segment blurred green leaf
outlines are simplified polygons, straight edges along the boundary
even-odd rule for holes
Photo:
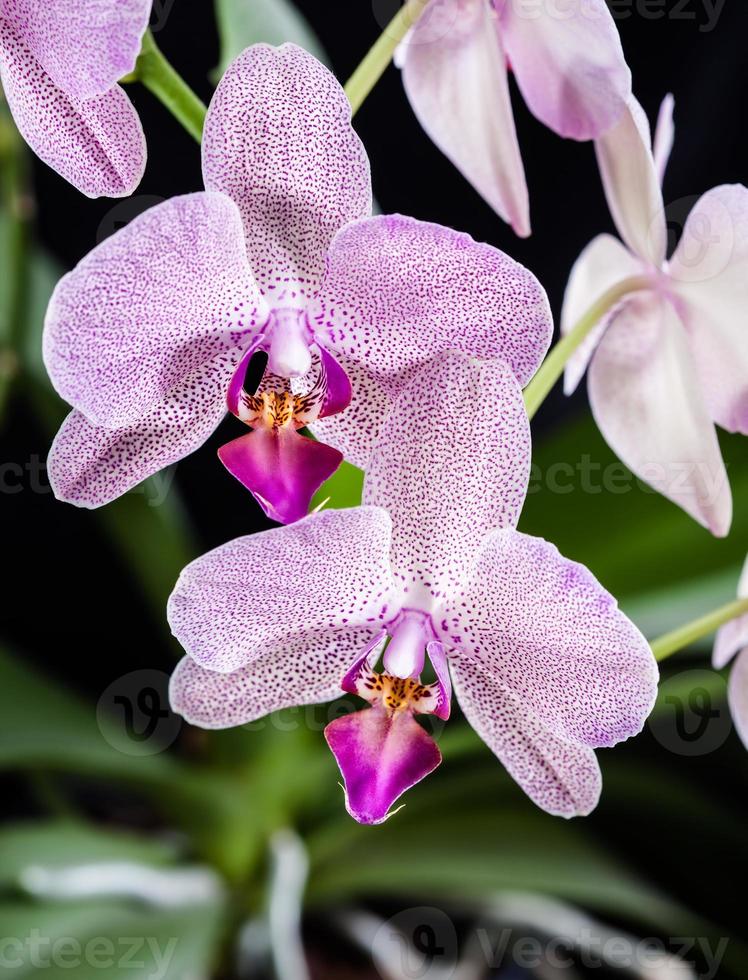
[[[0,827],[0,884],[15,883],[23,870],[29,866],[40,865],[50,868],[97,862],[129,861],[153,865],[172,863],[177,853],[174,844],[154,837],[144,837],[129,833],[109,831],[70,821],[41,821],[33,823],[20,823]]]
[[[222,931],[223,909],[219,903],[171,909],[148,907],[120,901],[99,900],[73,903],[0,903],[0,933],[4,938],[4,977],[16,978],[37,976],[46,980],[61,980],[73,976],[78,980],[106,980],[125,975],[135,980],[184,980],[188,977],[207,976],[217,957]]]
[[[313,30],[291,0],[214,0],[220,40],[220,60],[214,74],[216,81],[223,74],[228,66],[244,49],[252,44],[262,42],[278,46],[285,42],[292,42],[304,48],[324,63],[328,60],[320,42]]]

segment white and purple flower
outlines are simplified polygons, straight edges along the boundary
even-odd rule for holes
[[[590,813],[598,801],[602,780],[593,749],[615,744],[639,732],[656,696],[657,668],[646,641],[585,567],[563,558],[551,544],[515,531],[530,475],[530,430],[517,377],[505,359],[479,360],[451,350],[424,363],[392,402],[372,441],[361,508],[317,513],[289,527],[237,539],[196,560],[182,572],[167,610],[172,630],[188,652],[171,679],[172,707],[201,728],[221,728],[244,724],[282,707],[328,701],[344,690],[365,698],[370,707],[330,722],[325,734],[344,777],[348,811],[362,823],[379,823],[390,815],[393,802],[440,763],[438,746],[416,720],[416,714],[449,715],[452,683],[465,716],[531,798],[548,812],[568,816]],[[429,684],[422,676],[429,664],[436,679]],[[506,333],[508,354],[515,338]]]
[[[56,390],[75,407],[58,434],[49,457],[49,476],[57,497],[89,508],[104,504],[202,445],[229,409],[253,430],[218,451],[226,467],[251,490],[270,517],[286,524],[306,514],[312,495],[350,448],[353,463],[364,458],[388,402],[422,361],[449,347],[488,357],[505,349],[523,383],[535,371],[553,331],[547,298],[534,276],[500,252],[447,229],[398,216],[359,220],[371,210],[370,176],[366,154],[350,123],[350,109],[338,82],[317,60],[296,46],[249,48],[233,63],[217,88],[205,125],[202,163],[207,191],[176,198],[151,209],[95,249],[58,284],[46,317],[44,357]],[[243,390],[247,363],[260,350],[268,354],[267,371],[257,393]],[[323,436],[326,417],[342,412],[343,423],[329,428],[337,448],[305,438],[296,430],[316,422]]]
[[[726,623],[718,632],[713,651],[713,666],[715,670],[721,670],[733,661],[730,673],[728,689],[728,700],[731,714],[736,730],[744,745],[748,748],[748,614],[744,614]],[[739,599],[748,599],[748,559],[747,557],[738,586],[737,595]]]
[[[529,197],[510,99],[508,72],[512,71],[527,105],[536,117],[557,134],[578,140],[595,139],[619,120],[631,91],[631,74],[626,64],[615,24],[604,0],[567,0],[561,6],[530,0],[431,0],[402,44],[397,56],[408,98],[426,133],[519,236],[530,235]]]
[[[731,432],[748,433],[748,346],[745,329],[745,309],[748,302],[748,190],[741,185],[719,186],[701,197],[690,212],[679,243],[669,260],[666,215],[660,186],[673,142],[673,100],[665,99],[652,145],[647,119],[638,103],[633,99],[620,122],[595,143],[607,200],[623,243],[604,233],[586,247],[572,270],[564,302],[561,329],[566,333],[609,288],[630,277],[643,277],[650,285],[625,297],[607,315],[568,362],[564,390],[573,393],[589,364],[588,387],[591,409],[601,433],[625,465],[719,537],[728,534],[732,516],[732,498],[714,423]]]
[[[0,76],[7,101],[20,133],[38,157],[88,197],[120,197],[130,195],[140,183],[146,164],[145,140],[140,120],[127,95],[116,82],[134,69],[151,11],[151,0],[102,0],[94,6],[87,0],[0,0]]]

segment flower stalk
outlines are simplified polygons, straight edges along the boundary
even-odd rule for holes
[[[748,613],[748,598],[735,600],[664,635],[652,642],[651,647],[656,660],[661,661],[701,639],[708,636],[733,619]]]
[[[133,74],[123,81],[139,80],[165,106],[195,140],[200,144],[207,109],[205,105],[170,64],[158,47],[149,29],[144,35],[140,53]]]
[[[573,354],[606,314],[627,295],[651,287],[651,280],[644,276],[626,278],[605,292],[575,325],[569,333],[562,337],[552,349],[524,392],[524,399],[528,415],[531,420],[562,374],[567,363]]]
[[[395,51],[410,29],[418,20],[426,7],[428,0],[408,0],[392,19],[352,75],[345,86],[345,91],[351,105],[353,116],[357,112],[383,74],[393,57]]]

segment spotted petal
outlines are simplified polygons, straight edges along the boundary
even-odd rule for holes
[[[345,413],[317,424],[320,436],[342,450],[351,463],[366,467],[381,423],[392,401],[402,392],[424,361],[450,349],[481,358],[500,357],[510,365],[522,386],[528,382],[541,362],[551,340],[553,325],[546,294],[532,273],[500,251],[439,225],[395,215],[353,223],[337,235],[330,250],[325,278],[314,308],[314,321],[320,338],[337,353],[352,382],[353,399]]]
[[[748,613],[730,621],[718,630],[715,640],[712,663],[715,669],[720,670],[728,664],[743,647],[748,648]],[[746,560],[738,587],[738,598],[748,598],[748,558]]]
[[[425,131],[491,206],[522,237],[530,234],[529,201],[523,166],[516,134],[507,78],[507,63],[494,14],[486,0],[463,0],[458,5],[451,0],[432,0],[401,47],[400,54],[405,89],[414,111]]]
[[[242,215],[251,267],[272,306],[304,306],[305,298],[313,294],[323,273],[325,252],[335,233],[346,223],[371,213],[371,190],[368,160],[362,144],[352,127],[350,105],[334,76],[314,57],[295,45],[285,44],[277,49],[260,43],[245,50],[229,67],[212,98],[205,124],[203,143],[203,172],[206,189],[225,192],[237,203]]]
[[[246,347],[268,314],[247,264],[239,212],[225,195],[198,193],[175,198],[148,210],[92,251],[56,287],[45,319],[44,360],[57,392],[93,422],[113,429],[133,425],[168,402],[171,390],[179,388],[202,367],[225,352]]]
[[[182,459],[200,447],[209,437],[225,415],[225,392],[241,350],[224,352],[207,363],[177,387],[172,389],[158,406],[133,425],[116,429],[99,426],[91,422],[79,411],[73,410],[62,425],[51,447],[47,463],[50,483],[57,498],[82,507],[95,508],[110,502],[163,468]]]
[[[538,806],[549,813],[566,817],[586,815],[594,809],[599,799],[602,783],[599,766],[592,748],[558,738],[542,725],[521,700],[473,661],[457,657],[452,663],[455,691],[461,708],[470,724],[496,755],[519,785]]]
[[[744,745],[748,748],[748,646],[741,649],[731,670],[728,686],[728,701],[732,718],[737,732]]]
[[[170,699],[172,708],[192,724],[207,729],[220,729],[246,724],[282,708],[323,703],[341,696],[341,679],[357,656],[376,635],[376,630],[365,628],[343,629],[317,634],[300,634],[282,647],[265,651],[248,666],[228,674],[206,669],[189,657],[182,658],[170,682]]]
[[[3,0],[0,16],[12,24],[20,37],[55,85],[74,100],[85,100],[104,93],[125,75],[133,71],[150,15],[151,0],[121,0],[102,2],[82,0]]]
[[[167,605],[171,629],[190,655],[202,666],[223,672],[233,671],[252,663],[270,649],[288,646],[302,636],[352,628],[373,626],[389,613],[388,619],[400,609],[389,565],[391,522],[386,512],[378,508],[366,507],[342,511],[324,511],[289,526],[236,539],[195,560],[184,569]]]
[[[575,745],[593,748],[614,745],[640,731],[655,699],[658,672],[649,646],[637,628],[618,610],[616,601],[584,566],[563,558],[552,544],[506,528],[493,533],[485,541],[473,568],[469,585],[446,606],[441,617],[441,639],[456,658],[455,679],[459,696],[459,673],[464,688],[471,661],[480,669],[469,683],[470,690],[484,678],[507,712],[514,713],[515,700],[549,736]],[[476,687],[470,701],[480,698]]]
[[[669,271],[677,294],[682,303],[682,316],[687,327],[697,372],[711,416],[721,426],[729,431],[748,434],[748,330],[744,313],[748,304],[748,189],[741,185],[717,187],[699,199],[688,218],[682,238],[672,260]]]
[[[426,364],[395,403],[382,429],[365,478],[363,502],[387,508],[393,519],[392,564],[394,572],[411,594],[405,604],[412,604],[418,597],[429,603],[438,602],[455,591],[468,572],[484,536],[496,527],[515,526],[524,501],[529,476],[530,454],[530,430],[519,386],[510,369],[500,360],[481,362],[451,351]]]
[[[626,64],[617,29],[605,0],[572,0],[564,3],[562,13],[554,4],[538,3],[534,0],[511,0],[498,4],[501,32],[509,60],[524,98],[534,115],[561,136],[582,140],[596,138],[618,121],[631,94],[631,74]]]
[[[359,822],[365,824],[380,824],[390,816],[392,804],[406,791],[435,769],[442,760],[437,745],[406,709],[390,713],[380,703],[332,721],[325,730],[325,737],[335,757],[344,780],[347,811]]]
[[[127,95],[116,85],[82,102],[74,99],[57,86],[27,46],[18,29],[0,17],[0,75],[5,96],[20,133],[39,158],[88,197],[120,197],[130,195],[139,184],[145,168],[146,144],[140,120]]]
[[[635,474],[678,505],[717,536],[724,536],[730,527],[732,512],[731,493],[716,434],[705,405],[682,323],[669,301],[653,293],[638,293],[626,303],[607,330],[594,355],[589,372],[589,398],[596,421],[608,444]]]

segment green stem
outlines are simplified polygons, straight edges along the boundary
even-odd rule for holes
[[[345,91],[352,108],[352,116],[356,113],[381,77],[391,60],[397,47],[422,14],[428,0],[408,0],[389,23],[381,35],[354,72],[345,86]]]
[[[652,642],[651,647],[656,660],[662,661],[674,653],[709,635],[728,622],[740,616],[748,613],[748,598],[733,601],[660,637]]]
[[[158,47],[150,31],[144,35],[140,52],[133,77],[140,81],[174,116],[193,137],[200,144],[207,109],[204,104],[169,63]]]
[[[575,325],[552,349],[524,392],[524,399],[529,419],[533,417],[563,372],[569,359],[604,316],[626,295],[650,287],[652,282],[646,277],[639,276],[625,279],[606,291]]]

